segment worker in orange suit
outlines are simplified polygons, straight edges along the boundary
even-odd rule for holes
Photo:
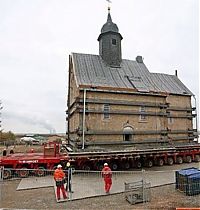
[[[112,172],[110,168],[107,163],[104,163],[104,168],[102,170],[102,176],[104,179],[105,186],[105,190],[106,194],[109,194],[111,186],[112,186]]]
[[[62,165],[59,164],[57,167],[57,168],[54,173],[54,179],[56,183],[57,190],[56,191],[57,196],[57,200],[60,200],[60,189],[62,192],[64,200],[65,199],[67,199],[67,194],[64,187],[65,179],[65,174],[62,169]]]

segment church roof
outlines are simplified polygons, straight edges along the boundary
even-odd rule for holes
[[[109,66],[102,60],[101,56],[88,54],[72,53],[72,57],[74,68],[75,76],[77,80],[78,85],[83,85],[106,87],[132,89],[139,92],[161,92],[174,94],[187,95],[193,95],[193,93],[181,82],[177,76],[173,75],[164,74],[158,73],[151,73],[143,62],[139,62],[132,60],[123,59],[120,68],[114,68]]]

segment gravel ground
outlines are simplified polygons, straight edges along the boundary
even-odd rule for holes
[[[1,194],[1,201],[0,208],[21,209],[59,209],[82,210],[103,210],[107,209],[111,210],[148,209],[173,209],[176,207],[200,207],[200,195],[194,196],[185,196],[183,193],[176,191],[174,185],[168,185],[151,189],[151,201],[147,203],[143,204],[139,204],[133,205],[129,204],[125,199],[125,195],[123,193],[112,195],[103,196],[84,199],[59,203],[56,202],[54,191],[53,187],[43,188],[29,190],[15,191],[20,181],[19,179],[14,181],[9,181],[1,182],[0,190]]]

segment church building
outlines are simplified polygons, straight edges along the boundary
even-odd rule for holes
[[[105,149],[116,150],[128,148],[148,148],[191,143],[196,136],[193,126],[193,120],[196,116],[195,111],[195,107],[193,108],[191,102],[193,94],[180,80],[175,71],[175,75],[171,75],[160,73],[151,73],[144,63],[142,56],[137,56],[134,60],[124,59],[122,56],[122,47],[121,43],[123,38],[119,31],[118,27],[112,20],[110,12],[110,8],[108,8],[107,22],[102,26],[100,34],[98,38],[99,46],[99,55],[74,53],[69,56],[69,71],[67,119],[68,125],[67,132],[69,144],[75,149],[85,149],[101,150]]]

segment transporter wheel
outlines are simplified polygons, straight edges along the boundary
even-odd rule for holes
[[[168,157],[167,160],[167,164],[169,165],[173,165],[174,161],[175,160],[171,157]]]
[[[194,160],[196,162],[200,162],[200,155],[195,155]]]
[[[102,163],[99,163],[97,166],[97,170],[102,171],[102,170],[104,166]]]
[[[39,167],[36,171],[36,175],[40,177],[43,176],[45,176],[45,168],[43,167]]]
[[[130,161],[129,163],[128,161],[124,163],[124,169],[127,170],[131,168],[131,166]]]
[[[183,159],[181,156],[177,157],[176,162],[176,163],[181,164],[183,163]]]
[[[149,159],[144,162],[146,162],[145,165],[146,167],[151,168],[153,165],[153,161]]]
[[[91,166],[88,164],[86,164],[82,166],[82,170],[90,171],[91,170]]]
[[[11,170],[7,169],[4,169],[3,172],[3,179],[7,179],[11,177]]]
[[[138,161],[135,161],[135,167],[139,169],[140,168],[142,168],[142,164],[140,160],[136,160]]]
[[[21,168],[18,172],[19,177],[24,178],[28,177],[29,173],[30,172],[26,169],[28,168]]]
[[[190,156],[186,156],[185,161],[187,163],[191,163],[192,161],[192,157]]]
[[[111,169],[115,171],[116,170],[118,169],[118,164],[115,162],[111,164]]]
[[[159,166],[163,166],[164,164],[164,160],[161,158],[160,157],[157,161],[157,165]]]

